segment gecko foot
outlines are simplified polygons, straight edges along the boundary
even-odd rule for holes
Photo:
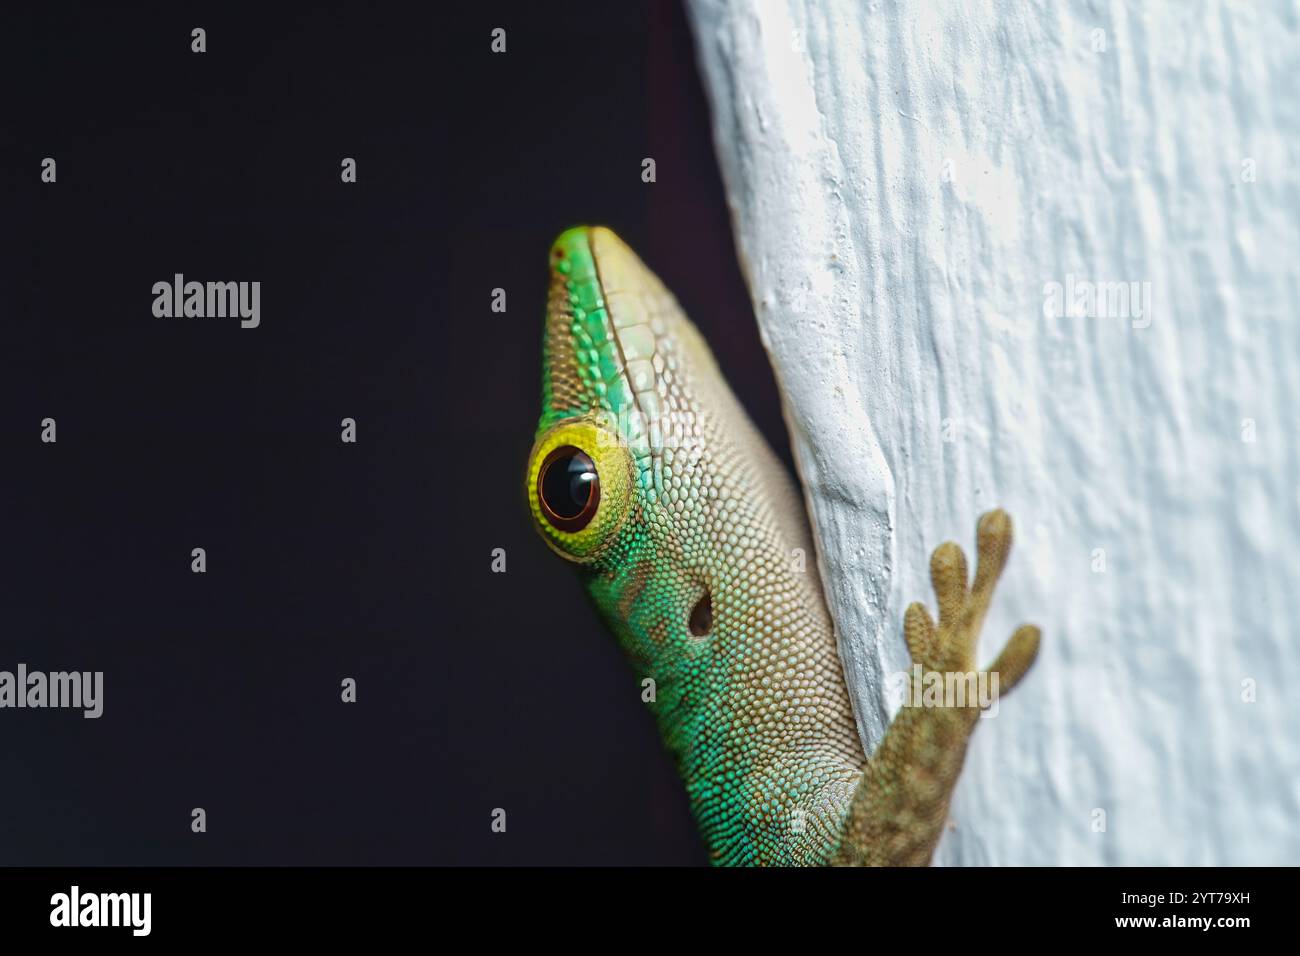
[[[937,626],[923,603],[912,603],[904,614],[904,635],[913,661],[927,679],[941,677],[922,695],[912,693],[896,715],[875,753],[867,763],[845,819],[842,842],[833,862],[843,865],[926,865],[929,861],[947,820],[949,803],[978,714],[993,701],[980,688],[992,688],[993,699],[1013,689],[1035,660],[1041,639],[1037,626],[1019,626],[989,669],[979,672],[974,661],[977,641],[995,586],[1006,563],[1013,537],[1011,518],[999,508],[980,517],[977,529],[977,562],[973,581],[969,581],[965,555],[957,544],[947,541],[934,551],[929,565],[940,617]],[[936,683],[940,691],[932,696],[928,691]]]
[[[926,671],[966,673],[976,671],[975,648],[995,587],[1005,566],[1013,538],[1012,521],[1005,511],[996,508],[980,517],[977,528],[977,564],[973,583],[969,584],[966,558],[960,547],[949,540],[933,551],[930,564],[932,584],[937,598],[939,621],[937,628],[924,605],[917,601],[907,608],[904,619],[904,634],[912,659]],[[985,675],[997,674],[1001,693],[1009,692],[1022,678],[1036,657],[1040,641],[1040,630],[1030,624],[1017,629]]]

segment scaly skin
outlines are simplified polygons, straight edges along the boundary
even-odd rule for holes
[[[663,285],[610,230],[585,227],[568,230],[555,242],[544,347],[542,412],[526,478],[530,505],[539,531],[552,549],[577,565],[586,588],[639,674],[654,681],[653,711],[688,792],[691,805],[715,864],[926,864],[938,840],[980,706],[903,706],[871,760],[863,753],[817,571],[810,531],[795,487],[722,378],[707,346]],[[977,576],[968,590],[964,555],[954,543],[943,544],[933,555],[932,574],[941,614],[937,629],[919,603],[907,608],[904,630],[913,659],[927,672],[973,672],[975,640],[1012,540],[1010,518],[996,510],[979,521]],[[590,457],[582,481],[596,474],[600,492],[568,503],[588,502],[580,518],[552,506],[565,496],[538,482],[575,449]],[[1037,654],[1038,629],[1022,626],[994,665],[1003,694],[1023,676]]]

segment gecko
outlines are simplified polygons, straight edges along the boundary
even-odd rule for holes
[[[857,732],[833,625],[815,564],[793,559],[813,552],[812,532],[796,485],[730,389],[704,339],[657,276],[607,227],[567,229],[552,245],[543,346],[542,407],[524,481],[534,524],[549,548],[575,566],[592,601],[646,688],[658,729],[684,783],[692,811],[714,865],[928,865],[947,821],[950,801],[981,706],[977,699],[905,700],[873,754],[867,755]],[[959,545],[941,543],[929,561],[938,620],[918,601],[905,610],[902,633],[912,660],[927,674],[976,674],[975,642],[1012,543],[1012,520],[1000,508],[982,515],[976,529],[977,559],[973,580]],[[1035,660],[1041,636],[1037,627],[1019,626],[987,672],[1003,695],[1017,684]]]

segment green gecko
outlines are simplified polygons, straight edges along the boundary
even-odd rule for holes
[[[576,565],[589,594],[640,676],[654,681],[653,713],[679,771],[713,863],[724,865],[926,865],[937,844],[980,707],[978,701],[906,702],[869,760],[858,737],[830,617],[815,567],[801,568],[791,556],[813,553],[810,529],[796,487],[729,389],[703,339],[658,278],[608,228],[582,227],[565,231],[553,245],[544,344],[542,410],[525,482],[534,522],[549,547]],[[977,568],[970,585],[962,549],[950,541],[933,552],[930,571],[938,605],[938,624],[918,602],[906,608],[903,633],[913,661],[926,673],[975,674],[974,644],[1013,539],[1010,518],[997,509],[982,516],[977,529]],[[989,671],[1005,694],[1021,679],[1037,655],[1039,630],[1019,627]]]

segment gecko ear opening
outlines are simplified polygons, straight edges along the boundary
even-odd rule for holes
[[[688,623],[690,631],[694,636],[700,637],[708,635],[712,627],[713,615],[710,594],[707,590],[691,610]]]

